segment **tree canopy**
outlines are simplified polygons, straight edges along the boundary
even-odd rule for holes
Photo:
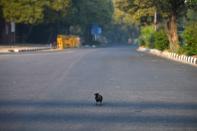
[[[34,0],[27,1],[9,0],[1,0],[1,2],[0,4],[2,5],[3,15],[6,21],[11,22],[22,23],[20,22],[27,23],[33,23],[40,22],[42,20],[43,16],[43,6],[47,5],[46,4],[46,1],[32,1]]]
[[[77,26],[83,30],[85,30],[90,27],[91,24],[97,24],[103,27],[104,27],[109,23],[111,22],[113,14],[113,4],[111,0],[0,0],[0,5],[2,13],[2,16],[6,22],[13,22],[22,24],[35,25],[49,25],[50,23],[50,28],[54,28],[54,31],[56,28],[58,33],[62,32],[62,30],[69,30],[70,26]]]
[[[21,23],[32,24],[39,23],[43,22],[46,8],[53,9],[51,10],[58,11],[68,9],[70,2],[70,0],[54,0],[56,1],[50,0],[21,0],[23,1],[15,0],[0,0],[0,4],[2,7],[3,15],[6,21],[11,22]]]
[[[128,13],[132,14],[134,19],[138,20],[143,16],[148,16],[152,15],[152,17],[157,10],[158,15],[159,13],[165,21],[166,25],[166,29],[170,43],[170,49],[174,51],[176,51],[179,47],[179,42],[177,32],[177,21],[178,17],[186,15],[187,9],[190,8],[195,8],[197,3],[196,0],[131,0],[116,0],[116,5],[119,9]]]
[[[26,0],[22,1],[14,0],[0,0],[0,5],[2,6],[3,14],[4,18],[8,21],[14,21],[17,23],[28,23],[32,24],[38,22],[42,22],[44,17],[48,12],[50,15],[50,11],[54,13],[54,12],[65,17],[69,14],[71,15],[72,14],[75,19],[80,21],[78,22],[83,23],[91,23],[96,22],[100,24],[105,24],[105,23],[110,21],[113,11],[113,6],[111,0],[59,0],[30,0],[26,1]],[[54,15],[50,16],[53,17]]]
[[[74,15],[79,24],[85,25],[95,23],[102,25],[104,25],[110,22],[112,18],[113,12],[113,5],[111,1],[112,0],[73,0],[73,10],[75,14],[76,15]]]
[[[154,12],[155,12],[155,8],[152,3],[148,0],[131,0],[133,1],[129,0],[115,0],[115,7],[121,10],[122,11],[127,13],[131,15],[131,19],[136,23],[139,23],[141,18],[141,17],[146,16],[153,16]]]

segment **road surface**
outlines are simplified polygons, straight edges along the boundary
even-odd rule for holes
[[[24,131],[188,131],[197,131],[197,68],[150,55],[138,52],[133,47],[119,46],[115,47],[105,48],[69,49],[64,51],[32,53],[14,54],[0,55],[0,131],[6,131],[11,130]],[[96,92],[102,93],[104,99],[102,106],[95,105],[94,96]]]

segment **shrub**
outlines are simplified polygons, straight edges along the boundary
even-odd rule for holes
[[[101,44],[101,42],[96,40],[95,42],[95,40],[90,42],[92,43],[89,45],[93,45],[100,46]]]
[[[154,40],[154,48],[158,49],[162,51],[169,48],[169,42],[166,32],[162,29],[158,30],[160,31],[155,32],[153,36]]]
[[[142,43],[141,44],[145,45],[143,46],[150,48],[151,46],[152,48],[151,43],[152,36],[154,32],[154,26],[150,25],[149,26],[145,26],[141,28],[140,40]]]
[[[197,55],[197,22],[192,22],[194,23],[189,23],[185,28],[184,34],[183,34],[185,42],[184,49],[185,49],[185,53],[188,55]]]
[[[180,54],[186,54],[186,49],[184,45],[179,48],[177,53]]]
[[[144,42],[143,38],[140,37],[138,40],[139,45],[141,46],[145,46],[145,40]]]

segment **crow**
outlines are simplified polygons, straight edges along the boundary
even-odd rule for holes
[[[98,101],[101,105],[102,103],[103,97],[101,97],[103,96],[98,93],[93,94],[95,95],[96,105],[97,105]]]

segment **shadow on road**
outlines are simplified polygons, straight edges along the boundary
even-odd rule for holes
[[[106,102],[101,106],[104,108],[125,108],[142,109],[174,109],[193,110],[197,110],[197,103],[180,103],[154,102]],[[93,108],[95,107],[94,103],[87,101],[88,102],[82,101],[22,101],[24,100],[19,101],[15,100],[17,101],[0,101],[0,108],[3,107],[17,107],[21,106],[26,107],[32,106],[33,107],[51,108],[55,107],[70,108]]]
[[[167,111],[176,110],[191,110],[195,112],[197,111],[197,103],[173,103],[151,102],[134,103],[130,102],[106,102],[101,106],[97,106],[93,103],[89,102],[77,101],[73,102],[57,101],[0,101],[0,109],[4,108],[21,108],[23,109],[33,107],[31,108],[36,108],[38,112],[29,111],[21,112],[23,111],[7,112],[3,112],[0,110],[0,125],[4,123],[11,122],[21,122],[25,123],[32,122],[48,122],[46,123],[55,122],[60,122],[83,123],[135,123],[142,124],[146,123],[159,124],[176,124],[176,125],[197,127],[197,116],[184,114],[178,115],[174,115],[154,114],[148,114],[132,113],[124,112],[125,109],[130,110],[137,110],[141,111],[150,109],[157,110],[169,110]],[[65,110],[60,112],[55,111],[56,107]],[[46,109],[54,109],[54,111],[47,112],[43,111]],[[66,109],[71,109],[71,112],[67,112]],[[107,111],[105,110],[113,110],[113,112]],[[39,112],[40,109],[43,112]]]

